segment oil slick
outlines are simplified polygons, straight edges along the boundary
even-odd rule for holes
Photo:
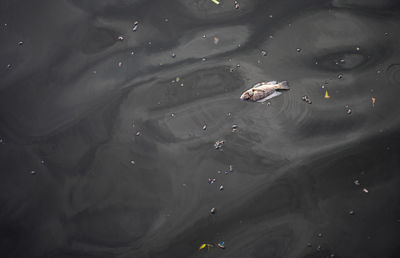
[[[257,102],[263,102],[270,99],[278,96],[282,94],[280,90],[289,90],[289,87],[287,81],[283,81],[278,83],[277,81],[272,81],[268,82],[261,82],[254,85],[251,89],[247,90],[241,95],[240,99],[243,100]]]

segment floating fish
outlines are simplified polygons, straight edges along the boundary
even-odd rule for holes
[[[261,82],[256,84],[250,89],[246,91],[241,95],[240,99],[243,100],[251,101],[256,102],[263,102],[274,97],[278,96],[282,94],[279,90],[289,90],[288,84],[287,81],[284,81],[277,83],[277,81],[271,81],[269,82]]]

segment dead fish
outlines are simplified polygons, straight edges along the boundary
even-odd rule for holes
[[[241,95],[240,99],[243,100],[251,101],[256,102],[263,102],[274,97],[278,96],[282,94],[279,90],[289,90],[289,87],[287,81],[283,81],[278,83],[277,81],[271,81],[269,82],[261,82],[256,84],[250,89],[246,91]]]

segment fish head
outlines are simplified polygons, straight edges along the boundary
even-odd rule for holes
[[[248,90],[244,92],[240,97],[241,100],[249,100],[254,94],[255,93],[251,90]]]

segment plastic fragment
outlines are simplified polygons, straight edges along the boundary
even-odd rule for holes
[[[220,4],[220,2],[216,0],[210,0],[213,2],[218,5]]]
[[[325,99],[329,99],[330,97],[327,90],[326,91],[324,97]]]

